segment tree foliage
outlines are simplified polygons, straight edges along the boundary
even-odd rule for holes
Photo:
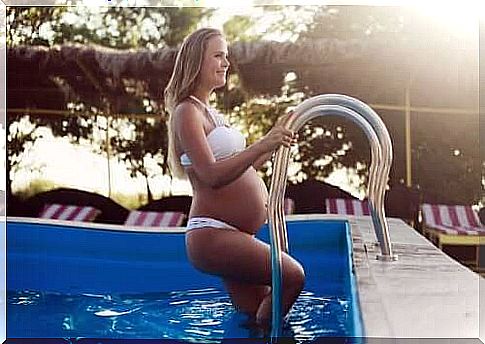
[[[141,48],[149,48],[154,49],[164,46],[175,46],[180,43],[185,36],[195,28],[200,19],[211,14],[214,10],[197,7],[164,7],[160,8],[152,7],[92,7],[77,6],[73,7],[9,7],[7,11],[7,45],[25,44],[30,45],[43,45],[48,46],[67,43],[95,44],[118,49]]]
[[[71,107],[69,112],[72,114],[61,119],[44,115],[38,116],[29,115],[28,113],[9,114],[7,118],[7,126],[8,130],[7,139],[7,161],[6,165],[7,185],[7,193],[12,195],[11,184],[11,179],[21,165],[22,160],[30,155],[30,150],[38,139],[44,138],[46,128],[53,136],[60,137],[66,137],[72,144],[79,144],[83,142],[89,142],[93,152],[100,153],[103,151],[103,143],[96,139],[93,135],[93,131],[99,127],[97,114],[93,113],[81,117],[77,115],[80,107]],[[43,166],[23,166],[23,168],[29,168],[31,172],[35,170],[42,172]]]
[[[165,120],[156,120],[152,118],[146,119],[138,119],[134,120],[120,119],[115,120],[112,124],[118,134],[112,136],[110,140],[110,145],[115,148],[115,152],[118,158],[124,161],[128,164],[131,176],[135,178],[141,175],[145,178],[147,191],[148,201],[153,201],[153,195],[150,188],[149,180],[154,176],[168,174],[167,150],[168,144],[166,133],[167,131]],[[128,135],[122,135],[123,131],[129,133]]]
[[[227,41],[231,43],[238,41],[248,41],[260,39],[261,35],[257,34],[253,34],[249,31],[255,26],[255,22],[250,16],[236,15],[231,18],[224,23],[223,27],[223,31]]]
[[[162,46],[177,46],[188,33],[193,30],[201,19],[210,15],[214,10],[205,8],[171,7],[164,8],[88,7],[9,7],[7,11],[7,44],[11,46],[23,44],[49,46],[68,43],[95,44],[118,49],[139,48],[155,49]],[[72,143],[77,144],[82,140],[91,140],[93,151],[99,153],[104,152],[107,144],[105,135],[100,135],[94,140],[94,131],[113,131],[118,134],[122,126],[130,125],[135,139],[123,139],[118,135],[113,135],[110,140],[111,154],[128,164],[132,177],[141,176],[145,177],[149,199],[152,198],[148,179],[158,174],[164,174],[167,170],[167,163],[164,153],[167,147],[165,122],[147,119],[133,120],[111,121],[108,129],[106,118],[108,108],[98,108],[82,100],[75,104],[66,104],[66,108],[73,114],[62,119],[44,115],[38,116],[9,115],[8,158],[7,166],[8,174],[8,190],[11,194],[10,171],[14,172],[27,151],[26,147],[34,145],[39,136],[35,134],[39,128],[50,127],[54,136],[69,138]],[[158,100],[145,97],[142,102],[133,100],[129,109],[118,109],[126,112],[152,114],[156,111],[161,111]],[[30,123],[28,131],[13,130],[22,118]],[[106,125],[100,127],[97,122],[98,115]],[[154,160],[159,168],[151,167]],[[75,115],[82,112],[83,117]],[[128,82],[126,87],[133,87]]]
[[[335,38],[345,40],[353,38],[357,38],[364,39],[383,34],[390,34],[402,32],[404,28],[404,18],[402,8],[391,6],[314,6],[315,11],[314,16],[306,31],[302,32],[299,37],[300,40],[307,40],[323,38]]]
[[[478,149],[478,115],[446,115],[428,113],[418,114],[414,113],[412,119],[412,145],[413,187],[422,190],[424,197],[437,202],[472,204],[480,200],[481,164]],[[354,39],[368,40],[372,39],[399,40],[408,44],[425,47],[424,40],[443,41],[452,30],[442,25],[432,25],[429,19],[410,9],[391,6],[305,6],[304,9],[313,8],[314,12],[312,19],[301,32],[296,29],[302,22],[287,15],[286,19],[274,24],[273,28],[282,32],[299,32],[295,41],[310,41],[325,38],[332,38],[341,40]],[[365,186],[368,176],[368,168],[370,164],[369,145],[361,130],[351,123],[335,118],[327,118],[314,121],[311,126],[304,126],[299,153],[302,169],[311,178],[322,178],[328,176],[334,168],[353,167],[361,176],[361,187]],[[395,159],[405,159],[404,112],[394,112],[392,120],[384,110],[382,115],[388,121],[387,125],[394,127],[400,122],[392,139],[404,141],[394,144],[395,161],[391,176],[393,184],[406,179],[404,164]],[[300,84],[298,91],[303,91],[308,97],[315,91]],[[443,88],[447,85],[436,85]],[[447,107],[445,102],[442,107]]]
[[[430,201],[460,204],[470,204],[480,200],[480,184],[481,178],[479,148],[478,115],[418,114],[412,118],[414,122],[413,139],[413,167],[414,183],[426,194]]]
[[[187,34],[195,28],[201,19],[209,17],[214,10],[194,7],[146,8],[109,7],[92,9],[87,7],[8,7],[7,12],[7,42],[9,46],[23,44],[49,46],[68,43],[95,44],[120,49],[157,48],[163,46],[177,46]],[[349,39],[417,39],[417,34],[426,29],[425,23],[414,18],[411,12],[395,7],[347,6],[267,6],[263,16],[231,16],[222,27],[229,41],[254,41],[278,37],[294,41],[310,41],[322,38]],[[51,128],[54,135],[70,137],[73,143],[91,139],[94,151],[101,152],[106,145],[103,136],[93,137],[93,130],[112,130],[110,142],[113,154],[129,164],[132,177],[143,175],[150,195],[149,180],[153,175],[167,173],[166,151],[167,145],[165,117],[159,100],[138,95],[143,101],[133,102],[133,108],[125,109],[133,113],[160,114],[160,122],[145,119],[113,120],[110,128],[100,128],[99,120],[107,109],[98,109],[83,101],[65,108],[73,110],[73,115],[59,120],[48,117],[29,117],[34,126],[23,132],[10,127],[7,146],[10,165],[15,166],[28,146],[39,137],[34,129],[45,126]],[[425,192],[434,191],[439,199],[467,203],[476,202],[479,198],[480,166],[474,135],[478,127],[461,121],[453,122],[446,120],[443,126],[437,126],[431,121],[422,121],[413,128],[413,182]],[[354,124],[336,117],[325,117],[306,124],[300,132],[300,144],[293,152],[294,164],[292,180],[296,182],[307,178],[324,179],[338,167],[352,168],[361,176],[361,187],[365,186],[370,162],[369,145],[362,131]],[[252,96],[246,93],[239,82],[236,70],[225,89],[218,93],[217,106],[228,114],[232,123],[242,129],[250,144],[265,134],[282,114],[317,92],[298,80],[288,78],[286,86],[275,96],[262,95]],[[404,157],[404,144],[395,144],[395,156]],[[395,169],[393,179],[405,179],[403,169]],[[15,116],[9,115],[10,126],[21,121],[22,115]],[[271,163],[262,171],[267,181],[271,171]],[[258,29],[264,22],[269,17],[265,33]],[[128,126],[132,135],[128,138],[122,134]],[[442,135],[449,131],[461,132],[463,135]],[[77,110],[90,115],[86,117],[75,116]],[[434,32],[428,37],[438,37],[440,33]],[[404,118],[399,130],[404,131]],[[405,135],[396,135],[397,140]]]

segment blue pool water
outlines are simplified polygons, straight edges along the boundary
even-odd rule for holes
[[[249,322],[245,316],[235,311],[218,278],[197,272],[186,260],[183,233],[140,233],[79,228],[79,227],[9,221],[7,225],[7,338],[147,338],[176,339],[194,342],[217,342],[229,338],[260,338],[265,335]],[[313,221],[292,221],[287,224],[291,254],[302,263],[306,272],[305,288],[293,308],[283,330],[283,335],[297,342],[308,342],[322,337],[343,338],[358,338],[363,335],[361,326],[354,280],[351,267],[349,226],[346,222],[317,220]],[[257,236],[268,242],[268,230],[265,226]]]

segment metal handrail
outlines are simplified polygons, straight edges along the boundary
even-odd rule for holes
[[[357,99],[342,95],[331,94],[316,96],[306,100],[297,106],[286,119],[283,125],[296,133],[306,122],[319,116],[336,115],[347,118],[362,128],[370,143],[371,151],[371,164],[369,173],[368,194],[371,213],[374,229],[381,248],[381,254],[376,258],[386,261],[395,261],[398,257],[392,253],[388,225],[385,218],[384,199],[385,190],[392,161],[392,143],[387,129],[381,119],[369,106]],[[274,170],[271,182],[268,206],[268,220],[270,231],[272,274],[272,321],[271,336],[272,340],[280,336],[281,328],[282,277],[281,258],[282,252],[288,253],[288,243],[286,225],[284,218],[283,202],[286,185],[288,167],[290,155],[290,148],[282,147],[277,151],[274,161]]]

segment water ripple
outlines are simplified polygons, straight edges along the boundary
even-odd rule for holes
[[[213,288],[182,290],[164,293],[135,294],[129,295],[94,294],[68,295],[30,291],[9,292],[7,303],[9,316],[8,331],[12,336],[22,337],[27,336],[72,338],[79,337],[114,338],[161,338],[182,339],[190,342],[219,343],[224,338],[236,338],[261,337],[265,335],[247,317],[235,311],[230,299],[225,291]],[[349,335],[350,302],[344,298],[320,296],[311,291],[304,291],[297,300],[284,326],[283,334],[294,339],[296,343],[306,343],[322,336],[337,336],[341,337]]]

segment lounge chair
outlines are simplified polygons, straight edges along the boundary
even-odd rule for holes
[[[185,218],[185,214],[181,212],[167,211],[163,212],[149,211],[143,211],[135,210],[130,212],[124,224],[131,226],[158,227],[177,227],[181,226]]]
[[[38,217],[46,219],[66,220],[71,221],[91,222],[102,212],[98,209],[90,206],[70,205],[60,204],[52,203],[54,204],[45,204]]]
[[[369,216],[370,212],[368,200],[364,200],[362,201],[354,199],[332,198],[328,198],[325,200],[326,210],[326,214],[336,214],[364,216]]]
[[[473,210],[471,206],[457,205],[452,205],[430,204],[424,203],[421,207],[423,218],[423,232],[429,238],[442,250],[444,245],[475,246],[476,248],[474,261],[464,261],[464,263],[478,269],[479,265],[480,251],[480,245],[485,244],[485,227],[481,224],[477,213]]]
[[[295,209],[295,203],[293,199],[289,198],[285,198],[284,201],[284,211],[285,215],[289,215],[294,213]]]

